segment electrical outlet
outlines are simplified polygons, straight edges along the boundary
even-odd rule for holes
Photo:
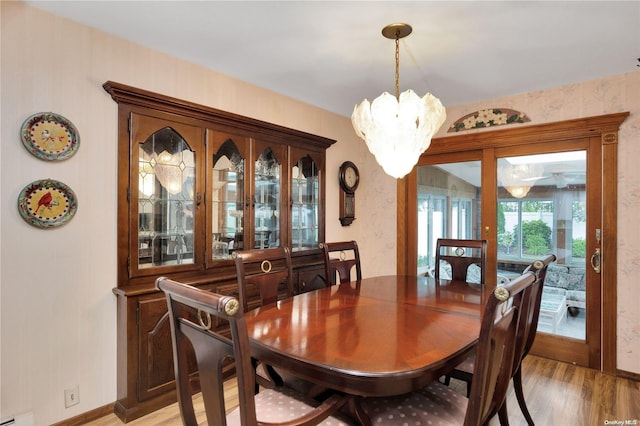
[[[79,389],[78,385],[77,385],[72,388],[65,389],[64,393],[65,397],[65,408],[68,408],[75,405],[79,403]]]

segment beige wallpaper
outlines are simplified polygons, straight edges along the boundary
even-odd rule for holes
[[[396,273],[396,181],[385,175],[353,131],[348,117],[342,117],[80,25],[17,2],[2,1],[1,6],[1,55],[0,202],[0,419],[30,412],[36,424],[50,424],[116,401],[116,305],[111,289],[116,286],[116,105],[100,85],[111,80],[328,137],[339,141],[327,151],[327,240],[356,239],[360,243],[365,276]],[[620,246],[619,289],[618,368],[639,373],[640,328],[634,306],[640,295],[634,277],[638,275],[640,243],[631,215],[640,202],[640,171],[633,166],[640,156],[637,152],[640,72],[478,104],[448,108],[449,121],[485,106],[499,105],[527,112],[534,123],[628,110],[633,113],[622,128],[620,148]],[[31,181],[48,177],[61,180],[75,191],[79,201],[78,213],[66,226],[53,230],[40,230],[27,225],[17,214],[16,202],[19,191]],[[72,120],[81,134],[80,148],[74,157],[61,163],[44,162],[33,157],[21,146],[18,136],[21,124],[31,113],[54,111]],[[344,160],[355,161],[361,172],[361,183],[356,194],[356,221],[349,227],[341,227],[338,220],[338,168]],[[64,409],[64,389],[78,384],[80,404]]]
[[[640,70],[626,74],[503,98],[472,104],[447,108],[448,118],[438,136],[444,136],[447,129],[459,118],[474,111],[494,107],[510,108],[526,113],[532,121],[525,124],[515,124],[510,126],[522,126],[627,111],[631,113],[621,127],[619,135],[618,234],[618,298],[617,369],[640,373],[640,318],[637,305],[640,300],[640,288],[637,278],[640,274],[640,229],[637,224],[637,213],[640,206],[640,170],[637,166],[640,156]],[[470,130],[463,133],[484,131],[488,130]],[[605,352],[610,348],[601,348]]]
[[[349,119],[314,107],[63,19],[18,2],[0,2],[1,7],[1,97],[0,190],[3,201],[0,205],[0,320],[2,331],[0,338],[0,419],[27,413],[37,425],[50,424],[114,402],[117,398],[116,379],[116,300],[111,289],[116,286],[116,151],[117,105],[101,87],[107,79],[338,140],[327,152],[327,240],[355,239],[361,242],[365,276],[395,273],[395,180],[383,174],[353,130]],[[73,189],[79,201],[76,216],[62,228],[44,230],[31,227],[20,218],[16,206],[17,195],[26,184],[45,177],[62,181]],[[78,129],[81,138],[79,152],[64,162],[43,162],[25,151],[19,139],[20,126],[29,115],[50,110],[69,118]],[[344,160],[355,161],[363,176],[356,197],[356,222],[343,229],[338,220],[338,168]],[[79,405],[64,408],[64,389],[79,385]]]

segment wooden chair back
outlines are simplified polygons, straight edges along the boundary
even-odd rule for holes
[[[294,292],[292,263],[288,247],[278,247],[259,250],[238,251],[234,253],[237,276],[239,287],[239,296],[244,312],[257,307],[271,304],[276,302],[280,292],[284,298],[293,297]],[[258,298],[253,297],[256,290],[260,293]]]
[[[200,384],[208,425],[226,425],[226,421],[223,384],[224,380],[222,367],[226,359],[233,358],[238,382],[238,394],[243,424],[252,425],[257,424],[255,404],[253,396],[254,382],[254,371],[251,363],[248,336],[243,314],[238,299],[205,291],[162,277],[156,280],[156,287],[165,293],[168,306],[173,345],[175,375],[179,405],[183,424],[188,425],[197,425],[192,399],[193,392],[188,367],[188,346],[192,346],[196,356]],[[231,339],[216,333],[215,328],[220,320],[228,322],[231,334]]]
[[[523,273],[531,271],[535,273],[536,277],[536,281],[530,290],[532,294],[529,300],[529,305],[522,308],[522,318],[518,333],[518,339],[516,349],[514,371],[519,368],[521,362],[528,353],[532,346],[535,339],[540,311],[545,279],[548,266],[556,260],[555,254],[548,254],[542,259],[535,261],[527,267]]]
[[[483,316],[478,345],[476,351],[475,367],[464,425],[475,425],[486,424],[501,408],[505,400],[511,377],[511,373],[513,366],[519,317],[522,306],[530,303],[531,292],[529,290],[536,280],[536,275],[532,272],[527,272],[502,287],[497,287],[489,298]]]
[[[446,262],[450,264],[451,268],[451,280],[468,282],[467,273],[470,265],[474,264],[478,266],[480,270],[480,284],[485,284],[486,264],[487,240],[451,239],[438,239],[436,244],[435,265],[434,275],[437,283],[441,279],[440,275],[441,263]]]
[[[325,274],[328,286],[336,284],[336,273],[340,283],[350,282],[352,270],[355,268],[356,276],[356,280],[361,280],[362,276],[360,259],[358,246],[356,241],[345,241],[341,242],[331,242],[322,244],[324,254],[325,266]]]

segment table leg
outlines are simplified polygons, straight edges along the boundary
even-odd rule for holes
[[[348,404],[347,411],[348,415],[354,420],[361,426],[371,426],[371,421],[369,417],[362,407],[360,403],[362,401],[362,397],[355,397],[350,400]]]

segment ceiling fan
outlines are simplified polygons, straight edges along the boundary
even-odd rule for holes
[[[522,181],[534,181],[538,184],[546,181],[552,181],[545,184],[554,184],[559,189],[565,188],[569,185],[582,184],[586,183],[586,173],[578,171],[558,171],[543,175],[524,179]]]

